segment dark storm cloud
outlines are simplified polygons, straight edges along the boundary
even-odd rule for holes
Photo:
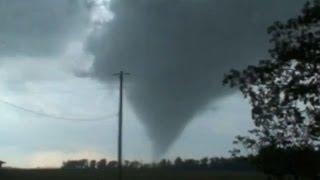
[[[78,36],[83,33],[88,21],[88,12],[86,6],[85,0],[0,0],[0,52],[1,56],[24,55],[51,55],[58,52],[64,48],[66,43],[73,37]]]
[[[114,0],[111,9],[115,15],[114,19],[105,26],[102,32],[92,35],[88,42],[88,49],[95,56],[94,71],[95,76],[104,81],[109,81],[113,78],[111,74],[120,70],[124,70],[132,73],[132,83],[126,88],[126,93],[137,114],[146,127],[150,137],[154,143],[155,155],[163,154],[170,146],[197,112],[210,102],[229,93],[221,84],[223,74],[231,68],[238,68],[251,63],[256,63],[259,58],[266,57],[267,47],[268,47],[266,29],[273,21],[289,17],[298,13],[303,1],[299,0],[271,0],[265,1],[247,0],[243,1],[235,0]]]

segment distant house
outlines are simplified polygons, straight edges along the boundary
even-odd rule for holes
[[[0,160],[0,167],[1,169],[4,163],[5,165],[5,162]]]

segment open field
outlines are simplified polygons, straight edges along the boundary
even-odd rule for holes
[[[197,171],[188,171],[166,170],[125,170],[124,173],[124,180],[262,180],[266,179],[263,175],[256,173],[246,173],[224,172]],[[42,170],[0,170],[0,179],[3,180],[117,180],[117,174],[115,170],[109,170],[105,171],[97,170],[66,170],[52,169]]]

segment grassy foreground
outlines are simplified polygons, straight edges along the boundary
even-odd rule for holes
[[[188,171],[166,170],[124,170],[124,180],[262,180],[266,179],[263,175],[256,173],[247,173],[225,172],[196,171]],[[71,170],[49,169],[25,170],[16,170],[13,169],[9,170],[0,170],[0,179],[3,180],[117,180],[117,172],[114,170],[108,170],[104,171],[100,170]]]

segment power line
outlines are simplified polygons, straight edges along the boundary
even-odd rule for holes
[[[80,118],[70,117],[58,116],[53,114],[45,113],[37,111],[20,106],[7,101],[3,100],[0,99],[0,102],[4,104],[19,110],[21,110],[25,112],[31,113],[38,116],[46,117],[52,119],[62,120],[69,121],[83,121],[81,122],[105,121],[105,120],[116,116],[116,113],[114,113],[101,117]]]
[[[86,89],[82,91],[68,90],[62,90],[60,89],[52,90],[48,92],[49,91],[33,90],[28,90],[22,93],[27,94],[69,94],[82,93],[80,94],[85,93],[91,93],[93,91],[104,91],[108,89],[107,87],[99,87],[101,88],[90,89]]]

